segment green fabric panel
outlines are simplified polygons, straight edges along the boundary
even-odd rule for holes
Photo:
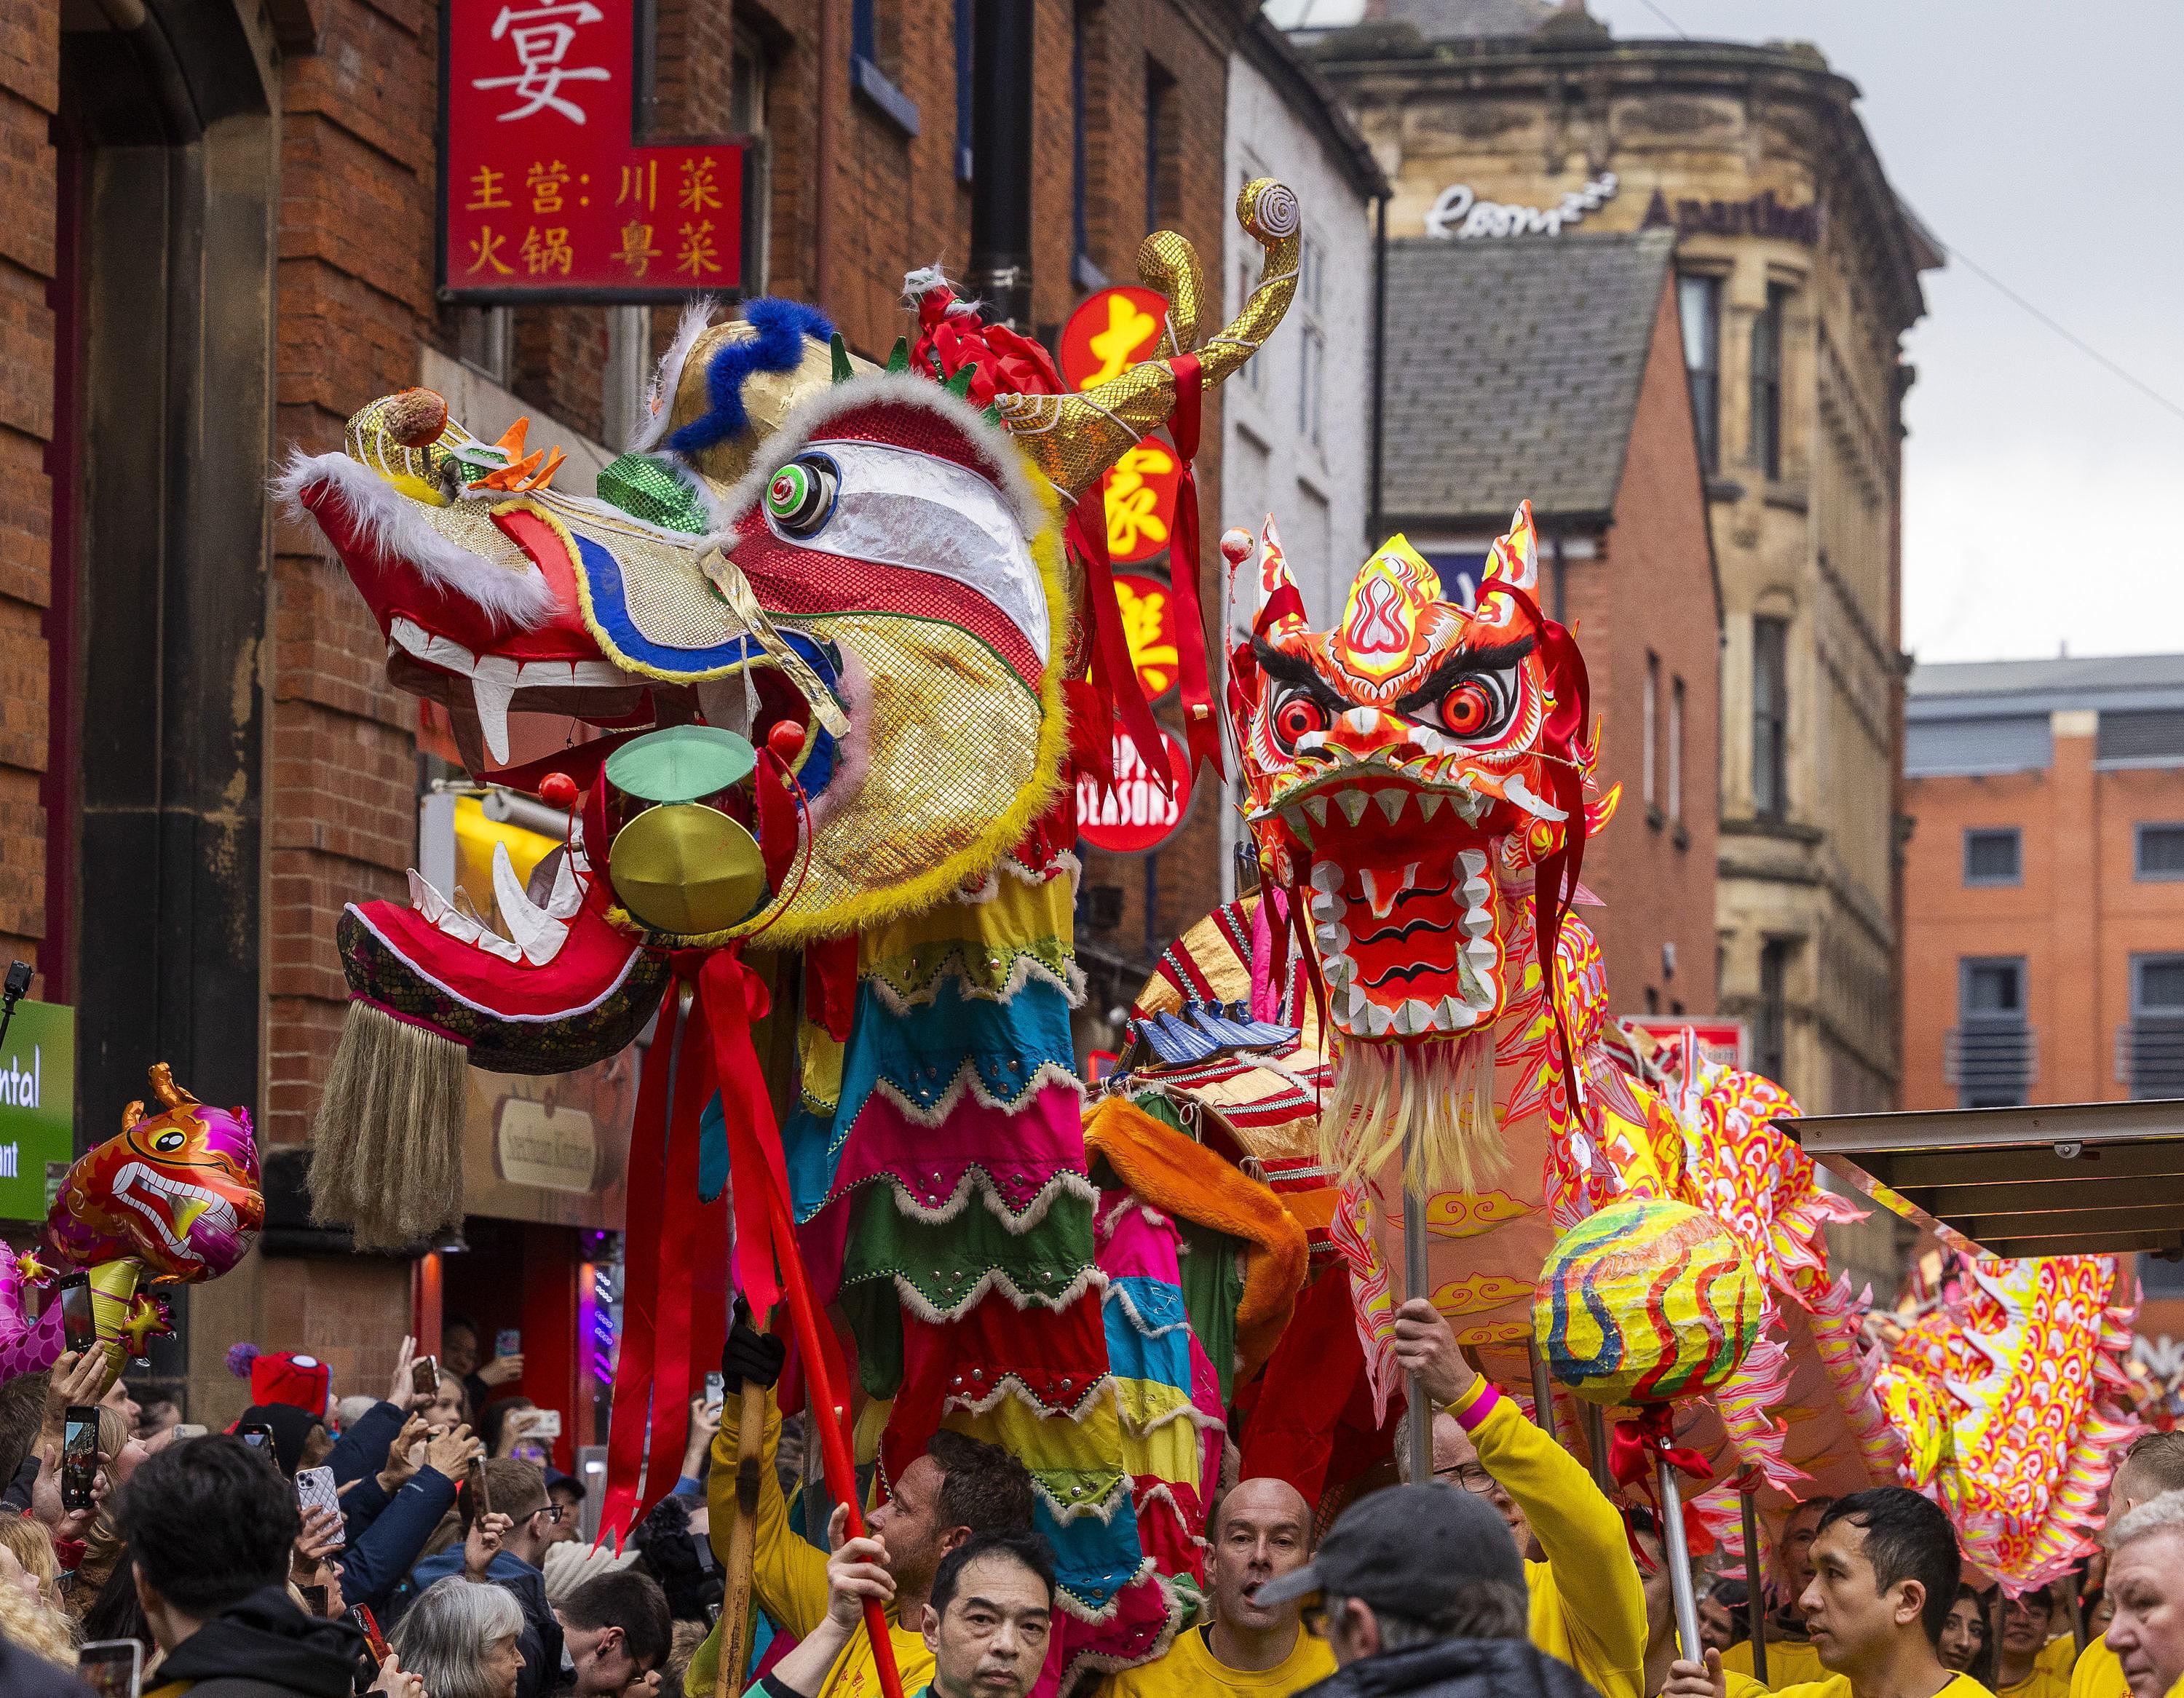
[[[1089,1199],[1068,1191],[1054,1196],[1039,1223],[1021,1234],[1012,1233],[975,1196],[952,1218],[935,1224],[900,1212],[894,1187],[883,1182],[861,1189],[844,1255],[844,1292],[861,1282],[900,1278],[913,1287],[933,1309],[950,1314],[958,1311],[988,1272],[1001,1270],[1023,1297],[1054,1306],[1093,1262],[1094,1205]]]
[[[624,454],[600,470],[596,478],[598,497],[639,520],[669,529],[702,536],[709,527],[708,518],[693,488],[664,462],[649,454]]]
[[[858,1350],[858,1375],[861,1387],[873,1400],[890,1400],[897,1395],[904,1375],[904,1345],[900,1306],[891,1283],[868,1283],[844,1288],[838,1300],[855,1338]]]
[[[1185,1253],[1179,1260],[1180,1286],[1190,1327],[1214,1367],[1224,1408],[1231,1399],[1235,1355],[1235,1317],[1245,1290],[1245,1241],[1217,1229],[1184,1220],[1178,1221]]]

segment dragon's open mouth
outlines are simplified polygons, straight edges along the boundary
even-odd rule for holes
[[[125,1166],[112,1185],[115,1200],[149,1223],[170,1252],[180,1255],[188,1252],[187,1239],[193,1231],[201,1229],[232,1236],[241,1229],[233,1205],[214,1193],[171,1177],[138,1161]]]

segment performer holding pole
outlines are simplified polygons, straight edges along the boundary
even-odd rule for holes
[[[1750,1481],[1740,1482],[1739,1492],[1746,1572],[1747,1623],[1754,1678],[1763,1685],[1769,1684],[1768,1655],[1765,1630],[1765,1608],[1761,1583],[1762,1566],[1756,1496]]]
[[[1407,1375],[1407,1411],[1406,1431],[1410,1478],[1422,1482],[1433,1478],[1433,1429],[1435,1405],[1424,1389],[1419,1374],[1414,1370]],[[1415,1185],[1407,1184],[1404,1200],[1405,1290],[1412,1299],[1430,1301],[1425,1205]]]

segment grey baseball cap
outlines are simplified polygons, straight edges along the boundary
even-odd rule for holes
[[[1254,1602],[1270,1606],[1318,1593],[1351,1597],[1412,1620],[1430,1620],[1446,1611],[1462,1585],[1478,1581],[1498,1582],[1526,1593],[1524,1567],[1505,1522],[1485,1500],[1472,1493],[1437,1483],[1396,1485],[1374,1493],[1345,1510],[1305,1567],[1261,1585]]]

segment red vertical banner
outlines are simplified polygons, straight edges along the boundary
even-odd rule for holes
[[[506,0],[443,0],[443,14],[440,280],[443,298],[477,302],[572,299],[633,301],[738,290],[742,283],[743,147],[738,143],[640,148],[634,140],[635,0],[563,0],[562,3],[508,3]]]

